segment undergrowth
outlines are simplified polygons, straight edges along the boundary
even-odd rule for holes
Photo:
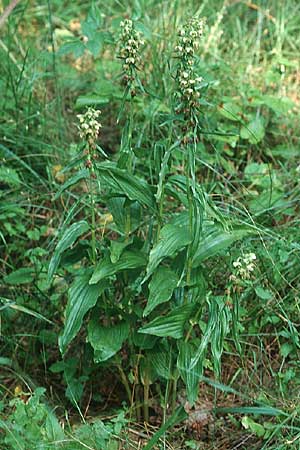
[[[0,296],[1,355],[0,360],[0,449],[74,449],[163,448],[278,449],[299,448],[300,426],[298,401],[299,381],[299,78],[299,6],[297,1],[255,3],[219,1],[130,2],[125,6],[118,2],[71,3],[49,0],[45,3],[19,2],[0,30],[1,69],[0,216],[1,273]]]

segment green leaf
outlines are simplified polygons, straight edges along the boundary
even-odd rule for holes
[[[286,342],[280,346],[280,355],[284,357],[285,358],[291,353],[294,351],[295,347],[290,343]]]
[[[78,39],[75,40],[67,42],[60,47],[58,51],[58,55],[61,56],[71,53],[73,53],[76,59],[77,58],[78,58],[83,55],[83,54],[85,50],[85,46],[83,42],[82,42]]]
[[[82,220],[71,225],[64,233],[57,245],[49,264],[48,273],[48,283],[50,283],[59,265],[62,254],[66,249],[73,245],[77,238],[89,230],[89,226],[86,221]]]
[[[109,103],[110,102],[110,98],[109,96],[99,95],[94,94],[96,95],[91,94],[91,95],[80,96],[76,99],[75,108],[78,109],[85,107],[91,106],[104,105]]]
[[[170,380],[172,377],[172,351],[170,345],[166,342],[161,343],[163,344],[158,344],[154,349],[147,352],[147,357],[150,362],[151,366],[159,378],[163,378],[166,380]]]
[[[296,145],[294,146],[287,144],[281,144],[274,147],[272,145],[272,148],[268,149],[268,154],[270,154],[277,159],[278,158],[282,158],[288,160],[294,158],[298,158],[299,156],[299,149]]]
[[[154,212],[156,212],[156,204],[154,195],[149,185],[144,180],[140,179],[124,170],[118,168],[111,163],[103,163],[101,164],[97,164],[97,169],[98,173],[107,186],[112,190],[114,194],[122,194],[129,198],[130,200],[137,201],[145,206],[147,206]]]
[[[79,171],[65,182],[60,188],[58,192],[55,195],[54,199],[57,200],[64,191],[68,189],[79,181],[83,179],[87,179],[89,177],[89,173],[87,169],[83,169]]]
[[[9,299],[1,297],[0,296],[0,301],[5,304],[0,308],[0,311],[9,308],[19,311],[32,316],[40,320],[43,320],[53,325],[53,322],[52,322],[48,319],[39,313],[33,310],[27,308],[22,305],[19,305],[15,303]]]
[[[149,296],[147,304],[145,309],[142,315],[146,316],[158,305],[168,301],[172,297],[173,292],[176,287],[179,280],[177,274],[169,268],[165,267],[159,267],[156,272],[155,272],[149,285]]]
[[[8,185],[14,187],[19,187],[21,181],[17,172],[17,171],[11,168],[7,167],[3,166],[5,167],[0,167],[0,182]]]
[[[129,333],[129,324],[126,322],[122,322],[118,324],[109,327],[105,327],[99,324],[98,318],[90,321],[88,325],[88,340],[92,346],[94,350],[94,361],[98,363],[99,362],[106,361],[114,355],[121,349],[124,342],[128,337]]]
[[[132,336],[133,344],[143,350],[149,350],[155,347],[158,338],[155,336],[143,334],[138,333],[138,330],[134,330]]]
[[[0,365],[8,366],[11,367],[13,366],[13,362],[10,358],[4,357],[0,357]]]
[[[126,215],[124,214],[125,204],[127,209],[130,214],[130,232],[131,232],[140,227],[142,216],[142,208],[140,204],[136,202],[130,202],[129,207],[127,198],[117,197],[112,197],[107,201],[107,206],[113,217],[115,223],[120,233],[124,235],[128,229],[128,223],[126,220]]]
[[[245,429],[249,429],[255,434],[259,437],[263,437],[266,431],[264,427],[247,416],[244,416],[242,419],[242,424]]]
[[[262,287],[263,286],[257,286],[255,289],[257,296],[263,300],[271,300],[273,297],[273,295],[271,291]]]
[[[128,250],[123,252],[118,261],[114,265],[111,260],[108,254],[96,267],[92,276],[90,280],[90,284],[94,284],[103,279],[111,276],[119,272],[124,270],[140,268],[145,266],[147,261],[145,256],[139,251]]]
[[[30,283],[34,280],[35,274],[33,268],[25,267],[26,268],[21,268],[14,271],[4,277],[4,282],[11,285],[17,285]]]
[[[179,339],[183,337],[184,327],[185,323],[191,316],[195,308],[195,304],[187,304],[189,305],[182,306],[175,309],[166,316],[156,318],[148,324],[139,329],[139,333],[144,333],[162,337],[167,337],[167,336]]]
[[[80,276],[75,279],[68,292],[68,301],[65,314],[65,323],[63,332],[59,338],[59,345],[61,353],[64,354],[68,345],[80,330],[84,316],[96,303],[98,298],[107,286],[106,282],[102,282],[91,286],[89,283],[90,274],[88,273],[83,276]]]
[[[197,364],[191,369],[191,362],[195,355],[196,350],[194,345],[190,342],[179,342],[179,353],[177,363],[177,367],[179,370],[180,375],[186,385],[188,401],[192,406],[198,398],[199,382],[203,372],[203,366],[202,361],[199,360]]]
[[[218,109],[219,113],[224,117],[230,120],[235,121],[241,121],[242,111],[241,107],[238,105],[234,103],[225,103],[218,107]]]
[[[182,249],[188,245],[191,241],[188,230],[186,226],[179,226],[167,224],[161,230],[158,243],[154,246],[150,253],[148,266],[147,267],[147,279],[153,273],[156,268],[164,258],[169,257],[173,257]]]
[[[193,259],[193,268],[197,267],[205,260],[210,257],[214,256],[221,251],[223,251],[235,242],[249,235],[254,232],[251,228],[242,227],[233,229],[229,231],[226,231],[222,228],[215,225],[205,231],[205,234],[202,240],[200,240],[198,250],[197,250]]]
[[[211,349],[213,358],[213,362],[214,368],[219,377],[221,373],[221,357],[223,352],[224,342],[225,338],[229,331],[229,324],[231,316],[230,310],[222,297],[213,297],[212,302],[216,303],[216,308],[214,317],[212,318],[215,324],[211,337]],[[209,312],[213,315],[213,310]]]
[[[115,264],[120,258],[120,257],[125,249],[132,244],[133,240],[131,237],[129,240],[123,241],[122,242],[113,240],[110,244],[110,258],[112,263]]]
[[[241,137],[244,139],[248,140],[252,144],[256,144],[260,142],[264,137],[265,133],[265,129],[264,124],[262,118],[258,117],[255,118],[255,119],[250,122],[247,126],[243,126],[241,129]]]
[[[290,98],[286,97],[277,97],[268,95],[264,95],[263,98],[263,103],[269,107],[271,109],[278,115],[285,115],[291,110],[292,110],[295,105],[295,104]]]
[[[199,364],[203,364],[204,357],[205,357],[208,345],[211,339],[213,333],[216,326],[216,322],[218,318],[217,316],[218,310],[218,306],[217,302],[212,299],[207,298],[207,301],[209,309],[208,314],[208,320],[204,334],[201,338],[201,342],[190,362],[190,366],[189,366],[188,370],[191,370]]]
[[[248,414],[254,414],[265,415],[276,416],[280,415],[287,416],[287,413],[279,409],[268,406],[254,407],[240,406],[242,407],[224,407],[216,408],[215,411],[217,413]]]

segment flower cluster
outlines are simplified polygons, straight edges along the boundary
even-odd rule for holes
[[[124,61],[122,66],[123,72],[123,83],[131,88],[131,95],[134,96],[135,92],[133,87],[134,83],[137,79],[136,71],[141,62],[140,51],[141,53],[141,48],[144,44],[141,33],[135,29],[134,24],[132,20],[126,19],[120,23],[121,31],[119,41],[119,46],[118,57]]]
[[[97,148],[96,142],[100,132],[102,126],[98,119],[101,113],[101,110],[96,110],[92,108],[88,108],[88,110],[83,114],[78,114],[77,116],[79,120],[79,126],[78,124],[79,134],[80,138],[85,140],[87,144],[86,153],[87,157],[86,162],[86,166],[89,168],[93,168],[93,160],[97,158],[96,148]]]
[[[95,148],[97,138],[100,132],[101,126],[102,126],[98,119],[101,113],[101,110],[94,110],[93,108],[89,108],[84,114],[78,114],[77,116],[79,120],[79,126],[78,126],[80,138],[84,139],[88,144],[90,148]]]
[[[177,44],[175,48],[177,55],[181,60],[186,62],[186,65],[193,66],[194,62],[193,59],[195,55],[195,50],[198,48],[200,39],[202,37],[204,24],[202,19],[192,18],[179,30],[178,35],[178,40]]]
[[[177,44],[175,48],[176,57],[178,61],[176,76],[178,87],[177,95],[179,99],[179,104],[175,111],[179,113],[183,113],[185,118],[188,122],[189,127],[193,128],[196,122],[195,118],[199,105],[200,89],[203,79],[196,74],[195,65],[196,50],[198,49],[200,39],[203,33],[203,20],[194,18],[191,19],[179,30],[178,35]]]
[[[255,269],[255,265],[254,261],[256,260],[256,255],[253,253],[249,253],[242,256],[244,257],[240,257],[235,261],[233,262],[233,266],[235,270],[235,274],[231,276],[232,281],[243,280],[249,280]]]

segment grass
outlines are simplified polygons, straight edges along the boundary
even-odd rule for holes
[[[11,449],[59,445],[63,448],[139,448],[152,442],[154,448],[283,449],[298,448],[300,432],[298,404],[299,376],[299,154],[299,93],[300,7],[296,0],[259,2],[188,1],[97,2],[90,13],[90,3],[49,1],[42,5],[21,1],[0,31],[0,87],[1,91],[0,148],[2,163],[0,170],[0,238],[1,252],[0,311],[1,325],[0,392],[0,447]],[[175,147],[168,162],[162,167],[163,156],[181,133],[172,108],[176,59],[173,51],[177,30],[191,13],[208,18],[196,68],[208,84],[202,95],[201,116],[202,134],[195,153],[196,167],[195,177],[205,195],[204,204],[218,208],[210,218],[226,228],[233,220],[240,226],[252,227],[256,233],[233,243],[205,260],[191,293],[182,285],[171,295],[175,303],[205,291],[197,332],[189,324],[185,341],[200,344],[209,318],[224,315],[220,330],[225,342],[207,345],[209,350],[203,360],[204,372],[194,409],[187,408],[184,384],[170,358],[153,371],[147,358],[148,352],[129,340],[114,357],[99,363],[94,363],[90,332],[96,314],[102,318],[102,326],[114,326],[122,313],[121,303],[128,313],[137,304],[139,321],[152,284],[138,288],[146,273],[135,279],[132,270],[116,277],[116,282],[101,294],[101,305],[90,311],[64,357],[60,353],[56,337],[63,333],[68,290],[75,276],[89,265],[91,232],[87,231],[63,254],[52,285],[47,282],[48,264],[59,240],[75,221],[86,220],[90,224],[90,193],[95,192],[93,213],[98,241],[93,247],[93,260],[107,254],[118,238],[124,208],[125,248],[149,252],[167,222],[184,210],[194,211],[180,177],[187,169],[183,148]],[[76,115],[95,103],[102,111],[100,144],[110,161],[118,161],[119,154],[133,149],[131,174],[151,185],[151,195],[161,182],[163,205],[157,222],[155,215],[127,199],[124,205],[112,204],[106,185],[112,183],[102,167],[101,196],[92,181],[87,187],[84,177],[60,196],[54,196],[76,171],[74,160],[80,147]],[[124,101],[120,80],[121,64],[116,58],[115,38],[119,32],[119,20],[132,16],[146,41],[139,77],[146,91],[130,101]],[[229,281],[233,261],[253,251],[257,257],[255,276],[240,287]],[[177,342],[169,337],[156,344],[161,354],[177,352]],[[176,257],[163,260],[163,267],[174,271],[184,254],[179,252]],[[94,45],[80,54],[83,43],[79,23]],[[213,316],[212,305],[227,300],[226,306]],[[169,313],[166,302],[150,319]],[[222,347],[221,372],[218,378],[218,344]],[[185,407],[187,418],[179,420],[181,406]],[[25,419],[29,414],[32,426],[28,426]],[[132,116],[128,120],[129,102]]]

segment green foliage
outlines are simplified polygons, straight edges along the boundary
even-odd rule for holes
[[[131,420],[148,422],[151,415],[158,415],[162,426],[145,447],[165,446],[165,431],[184,419],[189,428],[193,416],[175,403],[182,395],[196,411],[200,383],[206,391],[202,396],[231,405],[215,414],[237,415],[233,426],[243,433],[250,433],[266,449],[283,449],[299,441],[298,411],[293,402],[298,392],[300,340],[297,319],[299,308],[299,156],[298,39],[299,18],[297,1],[289,0],[282,7],[272,0],[267,11],[262,1],[256,5],[240,3],[233,8],[217,0],[199,5],[193,1],[159,5],[155,2],[107,3],[101,10],[96,3],[66,5],[56,0],[44,6],[18,5],[1,28],[1,92],[0,244],[1,256],[0,316],[1,328],[0,391],[3,395],[0,443],[5,448],[70,448],[118,449],[116,438],[127,424],[123,412],[106,425],[100,420],[63,430],[41,391],[9,401],[17,380],[25,386],[46,385],[55,401],[62,401],[61,389],[65,389],[66,407],[82,417],[89,412],[127,400]],[[76,114],[91,106],[102,109],[100,134],[91,142],[88,132],[81,142],[76,132]],[[125,51],[142,52],[132,63],[120,54],[120,22],[130,16],[142,42]],[[208,20],[199,46],[175,31],[177,25],[187,34],[187,10],[194,18],[196,10]],[[183,50],[174,47],[178,40],[185,45],[184,37],[191,43],[191,60],[179,60]],[[256,254],[256,258],[247,263],[248,254]],[[184,444],[194,449],[194,440]]]
[[[67,433],[61,426],[53,411],[43,402],[43,396],[46,390],[42,388],[37,388],[34,393],[30,395],[26,401],[18,397],[10,402],[13,411],[6,421],[0,420],[0,425],[5,434],[0,436],[0,444],[5,446],[7,450],[45,449],[50,450],[55,444],[56,448],[67,450],[80,450],[90,446],[97,450],[118,450],[118,443],[115,437],[118,437],[122,428],[126,423],[123,410],[109,424],[104,424],[101,420],[97,419],[94,423],[87,423],[77,427],[72,433]]]

